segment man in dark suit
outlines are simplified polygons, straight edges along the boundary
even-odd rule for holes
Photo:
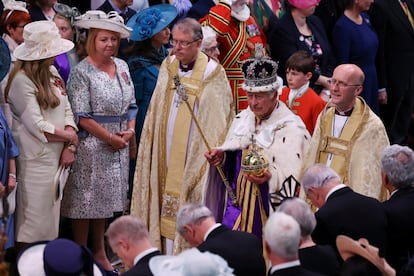
[[[266,275],[266,269],[263,255],[263,251],[261,243],[255,235],[245,232],[233,231],[222,225],[216,222],[212,212],[206,206],[199,204],[185,204],[178,212],[176,220],[176,228],[182,237],[193,246],[195,246],[202,252],[208,251],[218,255],[227,261],[229,266],[234,269],[234,274],[238,276],[245,275],[245,276],[252,275],[258,276],[262,275]]]
[[[315,214],[317,224],[315,229],[312,234],[312,237],[317,244],[329,244],[336,248],[336,237],[339,235],[345,235],[357,240],[361,238],[366,238],[373,245],[379,248],[381,257],[383,257],[386,243],[386,233],[387,221],[385,213],[381,205],[376,199],[359,194],[340,182],[340,178],[337,173],[330,168],[323,164],[316,164],[307,169],[302,178],[302,185],[307,196],[312,203],[319,209]]]
[[[149,237],[148,231],[146,226],[139,218],[131,216],[121,216],[111,223],[106,231],[105,235],[113,252],[118,255],[121,260],[130,269],[122,275],[129,276],[153,276],[148,263],[153,256],[161,255],[161,252],[156,248],[152,246]]]
[[[382,174],[382,180],[383,184],[390,194],[390,198],[382,204],[386,213],[388,221],[386,258],[392,267],[399,271],[403,265],[407,263],[409,258],[414,255],[414,220],[412,219],[414,212],[414,157],[414,153],[410,148],[401,146],[395,144],[386,148],[383,153],[381,160]]]
[[[299,260],[298,253],[299,245],[301,234],[300,226],[294,218],[282,212],[277,212],[270,215],[264,227],[264,236],[266,248],[271,264],[271,268],[269,274],[271,276],[280,276],[287,275],[304,276],[323,275],[306,270],[302,267]]]
[[[383,117],[390,139],[391,144],[406,144],[414,103],[414,20],[410,22],[414,14],[414,1],[410,0],[377,0],[372,4],[370,16],[372,24],[378,35],[379,41],[379,47],[377,55],[377,71],[379,83],[379,87],[385,87],[388,97],[388,102],[384,109]]]

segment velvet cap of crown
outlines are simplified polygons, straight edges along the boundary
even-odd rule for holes
[[[278,64],[269,58],[262,57],[260,58],[248,59],[243,63],[242,69],[244,77],[244,81],[241,87],[247,92],[270,92],[278,90],[279,86],[277,75]]]

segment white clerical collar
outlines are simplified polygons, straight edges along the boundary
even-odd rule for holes
[[[270,274],[271,274],[275,271],[287,268],[298,266],[300,266],[300,262],[299,260],[295,260],[293,261],[288,262],[280,264],[279,264],[272,266],[271,271],[270,269]]]
[[[298,98],[299,98],[305,94],[309,87],[310,82],[308,81],[302,86],[297,89],[291,89],[289,94],[288,101],[288,105],[290,109],[292,106],[293,101]]]
[[[217,228],[221,226],[221,225],[220,223],[216,223],[216,224],[209,228],[205,235],[204,236],[204,240],[205,242],[207,238],[210,233]]]
[[[330,190],[326,196],[325,201],[327,201],[327,200],[331,194],[332,194],[336,191],[341,189],[345,187],[348,187],[344,184],[338,184],[338,185],[334,187]]]
[[[143,251],[134,258],[134,265],[136,265],[140,259],[141,259],[147,255],[156,251],[158,251],[158,248],[153,247],[148,249],[147,249]]]
[[[398,191],[400,190],[398,189],[396,189],[390,193],[390,198]]]

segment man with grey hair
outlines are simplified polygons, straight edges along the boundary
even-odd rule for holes
[[[223,67],[200,51],[203,36],[201,25],[195,19],[185,18],[176,22],[172,30],[172,37],[171,41],[173,48],[170,54],[163,62],[160,68],[156,86],[146,115],[139,146],[136,165],[133,192],[131,202],[131,214],[140,217],[149,224],[151,241],[159,248],[166,248],[166,252],[175,254],[184,249],[179,236],[175,231],[176,213],[183,202],[201,202],[203,197],[203,188],[208,167],[206,159],[200,158],[207,149],[204,139],[212,146],[221,144],[226,134],[233,115],[231,90]],[[202,135],[196,126],[201,126]],[[194,118],[198,121],[196,125]]]
[[[291,216],[298,222],[301,232],[301,238],[299,248],[299,259],[303,268],[326,275],[334,275],[338,274],[340,267],[338,256],[334,248],[329,245],[319,245],[314,242],[311,235],[316,226],[316,219],[308,203],[299,198],[289,198],[284,200],[277,210],[277,212],[282,212]]]
[[[234,269],[234,274],[238,276],[243,275],[247,276],[252,275],[266,275],[266,270],[261,242],[253,234],[237,231],[233,231],[222,225],[216,221],[211,211],[205,205],[192,203],[183,205],[178,212],[176,226],[177,232],[188,242],[193,246],[198,248],[202,252],[207,251],[219,255],[228,262],[229,266]]]
[[[266,249],[271,263],[270,276],[289,275],[306,275],[310,276],[315,275],[322,275],[307,270],[302,267],[298,257],[298,251],[301,234],[300,226],[294,218],[282,212],[277,212],[271,214],[264,228],[264,236]]]
[[[113,252],[118,255],[122,261],[129,270],[121,275],[130,276],[149,276],[153,275],[150,269],[149,264],[150,259],[153,257],[162,254],[159,250],[151,245],[149,238],[149,234],[146,226],[139,218],[131,216],[121,216],[112,222],[109,226],[105,234],[106,237]]]
[[[382,176],[382,181],[384,186],[390,193],[390,198],[382,204],[386,213],[388,221],[386,258],[390,265],[398,271],[404,264],[408,262],[408,258],[414,254],[414,221],[412,218],[414,211],[414,152],[408,147],[395,144],[386,148],[383,152],[381,160]]]
[[[311,236],[317,244],[329,244],[336,249],[336,237],[339,235],[345,235],[354,239],[366,238],[371,244],[379,248],[380,254],[384,254],[386,239],[386,232],[387,222],[385,212],[380,203],[376,199],[356,193],[349,187],[341,183],[340,178],[335,171],[324,164],[315,164],[307,169],[304,174],[301,182],[307,197],[315,206],[319,208],[315,215],[317,223],[316,227]]]
[[[222,165],[231,186],[226,191],[222,182],[215,170],[210,169],[209,179],[206,191],[205,202],[216,216],[217,220],[230,228],[255,234],[258,238],[262,240],[262,230],[270,211],[270,205],[269,194],[275,194],[282,190],[290,190],[290,180],[294,178],[298,179],[303,160],[309,145],[310,135],[301,119],[297,116],[282,102],[278,100],[278,89],[280,85],[277,74],[277,63],[269,59],[258,56],[245,62],[242,67],[244,78],[242,86],[246,91],[249,107],[236,115],[228,132],[226,139],[222,145],[204,154],[211,167]],[[262,172],[254,172],[254,170],[245,169],[246,161],[262,158],[246,158],[255,152],[260,152],[268,165]],[[232,188],[233,196],[228,191]]]

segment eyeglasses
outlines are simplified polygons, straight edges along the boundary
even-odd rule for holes
[[[189,42],[187,41],[181,41],[173,39],[171,39],[170,42],[172,46],[178,46],[178,45],[182,47],[182,48],[186,48],[188,47],[194,42],[198,41],[199,39],[194,40]]]
[[[361,84],[348,84],[342,81],[339,81],[335,79],[330,79],[329,81],[328,79],[328,84],[333,87],[336,86],[341,89],[343,88],[350,87],[357,87],[363,85]]]

